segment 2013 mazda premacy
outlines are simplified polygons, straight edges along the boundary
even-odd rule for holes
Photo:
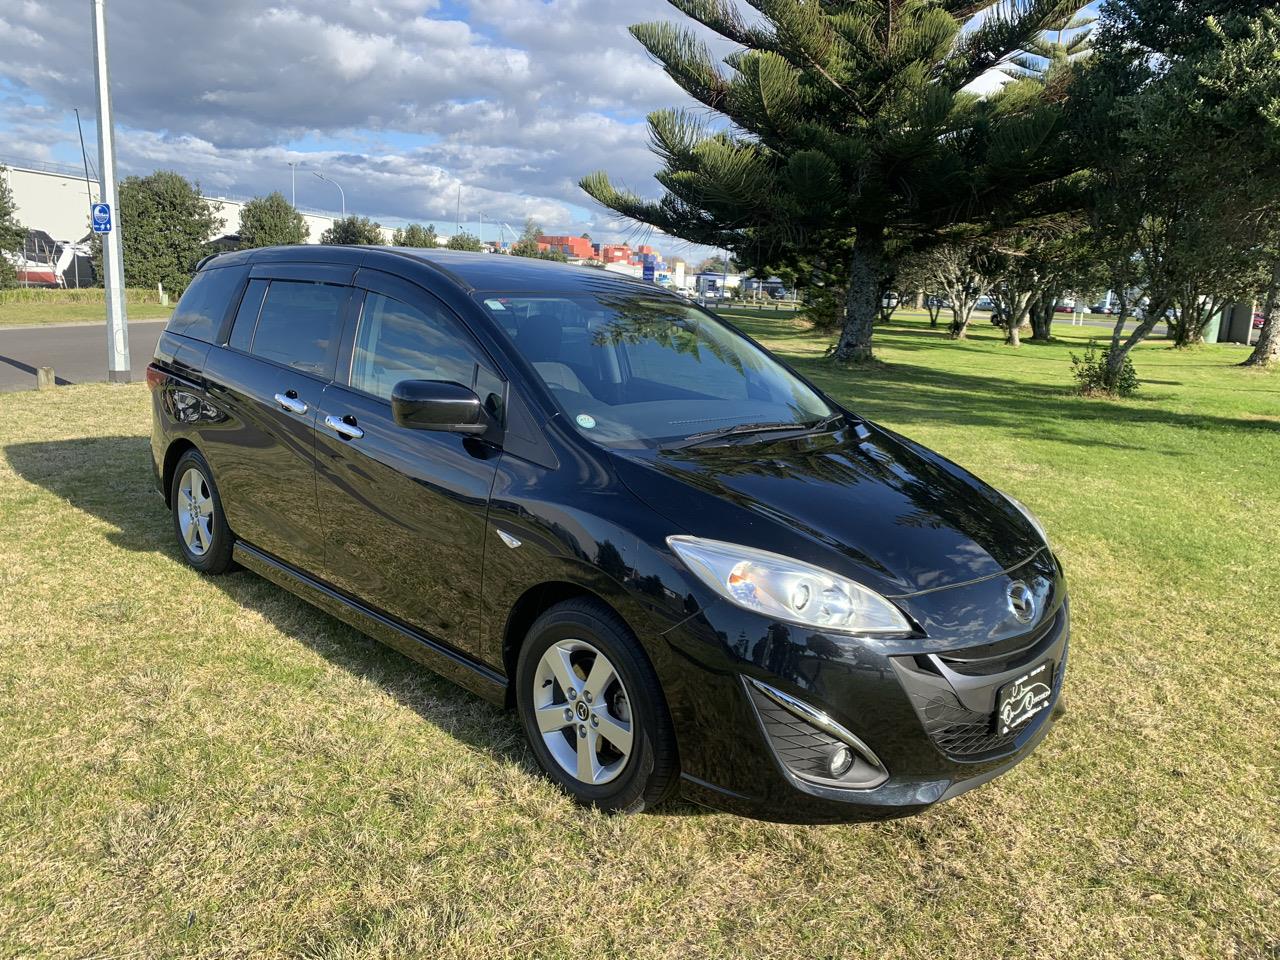
[[[678,791],[699,802],[761,818],[815,822],[905,816],[991,779],[1024,758],[1050,728],[1068,657],[1068,602],[1064,575],[1037,522],[1022,506],[936,454],[843,408],[723,320],[659,288],[607,272],[503,256],[326,245],[223,254],[203,263],[176,309],[147,373],[154,401],[153,462],[185,560],[211,575],[240,563],[485,697],[516,708],[538,764],[575,799],[613,812],[646,809]]]

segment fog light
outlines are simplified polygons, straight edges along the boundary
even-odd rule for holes
[[[831,754],[828,763],[828,769],[830,776],[834,779],[838,779],[844,776],[853,767],[855,756],[848,746],[840,745]]]

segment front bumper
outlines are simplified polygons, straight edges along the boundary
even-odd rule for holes
[[[841,637],[772,622],[727,603],[713,604],[666,636],[673,649],[702,669],[683,673],[677,684],[700,685],[700,696],[685,688],[671,699],[680,743],[684,796],[696,802],[766,820],[812,823],[886,819],[910,815],[1001,775],[1030,753],[1049,731],[1059,710],[1069,645],[1069,606],[1060,568],[1047,551],[1004,576],[898,601],[922,627],[917,637],[888,639]],[[862,778],[873,786],[852,789],[823,782],[802,765],[820,754],[826,734],[807,731],[779,712],[763,711],[755,679],[820,712],[870,750],[887,775]],[[1010,733],[1000,733],[995,718],[998,691],[1033,666],[1052,662],[1053,682],[1049,706]],[[1030,583],[1039,601],[1040,616],[1031,624],[1017,623],[1005,600],[1013,581]]]

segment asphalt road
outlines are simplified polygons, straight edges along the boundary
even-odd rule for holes
[[[0,393],[35,389],[37,367],[52,365],[59,385],[105,381],[107,377],[107,341],[105,324],[61,324],[37,326],[0,327]],[[128,326],[132,379],[141,380],[167,320],[130,322]]]

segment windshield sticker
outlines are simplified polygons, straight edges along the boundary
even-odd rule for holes
[[[576,421],[581,428],[588,429],[592,429],[596,426],[596,422],[595,418],[587,414],[580,414],[576,416]]]
[[[495,299],[488,299],[484,301],[485,306],[492,311],[503,311],[507,309],[505,305],[501,300]]]

